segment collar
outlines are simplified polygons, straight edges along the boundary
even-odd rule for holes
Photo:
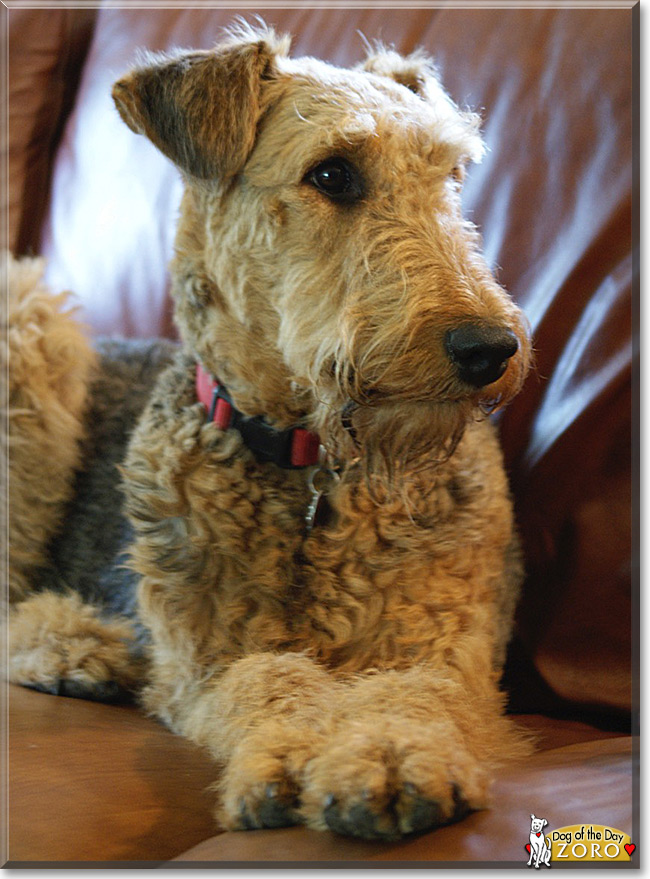
[[[249,417],[242,414],[234,405],[224,385],[210,375],[198,362],[196,372],[196,391],[199,402],[206,408],[208,421],[214,421],[220,429],[225,430],[232,428],[239,432],[245,444],[260,461],[272,462],[283,468],[290,469],[309,467],[318,463],[320,443],[318,435],[303,428],[297,427],[282,431],[274,428],[266,422],[263,416]]]

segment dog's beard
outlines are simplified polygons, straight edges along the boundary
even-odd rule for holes
[[[336,412],[330,412],[325,429],[329,447],[334,457],[360,466],[368,485],[377,496],[385,497],[406,489],[410,480],[429,471],[432,475],[454,452],[463,435],[467,422],[482,416],[481,410],[469,401],[442,403],[411,401],[387,400],[380,403],[360,404],[349,402]]]
[[[468,424],[487,418],[490,414],[508,403],[518,393],[525,375],[526,362],[514,362],[499,382],[478,391],[458,393],[459,388],[450,388],[451,393],[435,398],[418,399],[413,392],[404,395],[376,396],[360,395],[357,400],[351,393],[341,402],[343,388],[340,389],[339,403],[321,409],[324,417],[319,426],[323,441],[333,460],[352,462],[361,469],[375,496],[383,499],[396,493],[408,494],[408,484],[434,484],[436,474],[455,452]]]
[[[437,378],[432,377],[430,356],[411,345],[393,345],[390,357],[380,357],[380,346],[367,346],[362,357],[337,356],[330,367],[324,366],[314,395],[319,402],[313,423],[333,461],[352,462],[363,472],[369,485],[377,487],[376,497],[408,492],[408,484],[435,484],[435,474],[455,452],[468,424],[487,417],[490,413],[508,404],[519,391],[529,366],[530,344],[522,327],[519,350],[512,358],[504,375],[490,386],[473,388],[461,382],[451,368],[441,371]]]

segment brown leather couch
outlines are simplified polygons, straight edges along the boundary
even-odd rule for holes
[[[8,855],[11,864],[48,861],[232,863],[428,863],[491,862],[525,863],[531,812],[547,818],[550,828],[589,822],[617,827],[637,839],[638,614],[636,457],[636,345],[638,195],[635,168],[638,118],[633,90],[638,59],[638,7],[622,3],[607,9],[480,9],[292,8],[259,10],[266,19],[295,35],[294,51],[349,65],[363,58],[362,33],[408,51],[422,44],[434,57],[454,100],[482,111],[489,154],[467,181],[465,206],[483,232],[487,257],[527,313],[535,336],[536,370],[500,422],[525,547],[528,573],[505,677],[512,711],[540,735],[540,750],[530,761],[502,772],[494,787],[493,807],[451,827],[397,843],[360,842],[302,828],[222,834],[211,818],[213,768],[203,753],[132,708],[102,705],[9,688]],[[200,8],[189,9],[1,9],[9,31],[8,237],[16,253],[45,253],[52,285],[75,290],[92,333],[148,337],[173,335],[165,269],[170,255],[180,183],[174,168],[120,122],[110,100],[110,83],[132,62],[137,47],[209,46],[233,16],[232,10]]]

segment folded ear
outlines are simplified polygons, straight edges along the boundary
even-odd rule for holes
[[[426,94],[427,80],[431,78],[437,80],[437,74],[432,59],[421,50],[416,50],[408,56],[403,56],[379,43],[375,43],[374,48],[370,50],[366,59],[360,66],[363,70],[388,77],[405,86],[415,93],[425,98]]]
[[[269,36],[246,42],[233,40],[211,51],[197,51],[172,55],[149,56],[147,64],[132,71],[114,85],[112,95],[121,117],[134,132],[147,136],[160,151],[174,162],[183,172],[200,179],[224,179],[237,173],[243,166],[253,146],[261,110],[260,103],[261,82],[270,72],[275,55],[287,49],[286,41],[274,39],[271,31]]]
[[[463,154],[463,161],[479,162],[484,154],[484,147],[480,132],[480,118],[477,114],[459,109],[443,89],[433,61],[424,50],[417,49],[407,56],[402,56],[395,51],[377,42],[373,47],[369,47],[369,53],[360,68],[368,72],[389,78],[413,92],[435,108],[439,119],[446,119],[449,133],[453,135]]]

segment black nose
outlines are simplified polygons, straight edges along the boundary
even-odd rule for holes
[[[448,332],[446,338],[447,351],[458,372],[459,377],[465,382],[475,387],[481,387],[491,384],[503,375],[507,367],[507,362],[516,352],[518,348],[517,338],[511,330],[488,325],[465,324]]]

